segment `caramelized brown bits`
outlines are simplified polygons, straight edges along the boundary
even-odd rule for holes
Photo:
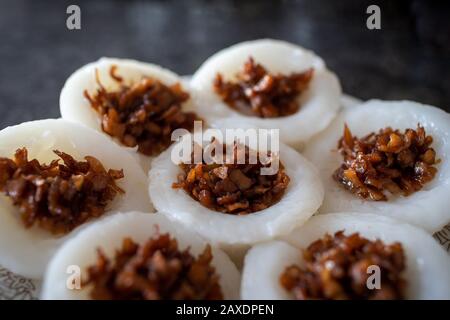
[[[269,118],[286,116],[294,114],[299,110],[300,106],[297,99],[300,94],[306,90],[313,76],[313,68],[301,73],[293,73],[289,75],[275,74],[277,75],[270,74],[262,65],[255,63],[251,56],[244,65],[243,69],[236,76],[237,82],[224,81],[222,76],[219,72],[214,81],[213,86],[215,91],[221,98],[226,103],[232,108],[246,115],[264,118]]]
[[[216,273],[215,269],[211,264],[213,256],[209,244],[196,259],[191,255],[188,249],[180,251],[176,240],[171,238],[167,233],[149,240],[141,246],[135,243],[129,238],[124,239],[120,250],[116,251],[114,259],[109,260],[99,248],[96,264],[88,268],[88,278],[83,285],[90,285],[92,288],[90,292],[91,298],[99,300],[181,300],[215,300],[224,299],[219,282],[219,277]]]
[[[59,163],[60,159],[54,160],[49,164],[41,164],[35,159],[29,161],[26,147],[17,150],[13,159],[5,158],[0,158],[0,191],[13,200],[14,205],[19,208],[23,223],[28,228],[36,224],[54,234],[60,234],[67,233],[91,218],[100,216],[104,213],[106,205],[119,193],[125,192],[115,184],[115,180],[123,178],[123,171],[109,169],[107,172],[99,160],[91,156],[86,156],[84,161],[77,161],[68,154],[55,150],[55,154],[62,159],[64,164]]]
[[[198,119],[195,113],[182,111],[182,104],[189,99],[189,94],[184,91],[179,83],[168,86],[153,78],[144,77],[138,82],[131,85],[125,85],[122,77],[117,74],[117,66],[113,65],[110,69],[109,76],[121,86],[115,91],[109,91],[101,84],[98,73],[96,71],[96,80],[99,87],[93,97],[85,90],[84,95],[89,100],[92,108],[101,116],[102,130],[111,136],[116,138],[124,145],[128,147],[138,146],[138,151],[146,155],[152,156],[157,155],[164,150],[172,143],[171,138],[172,131],[178,128],[182,128],[192,131],[194,120]]]
[[[371,241],[362,237],[357,232],[346,237],[342,231],[338,231],[333,236],[327,235],[311,244],[303,253],[305,265],[303,268],[294,265],[286,268],[280,277],[280,283],[287,290],[293,294],[295,298],[300,300],[313,299],[403,299],[406,282],[402,277],[402,273],[405,269],[405,258],[402,245],[398,243],[387,245],[379,240]],[[367,280],[373,273],[368,272],[368,266],[379,266],[380,289],[368,289]]]
[[[272,175],[261,175],[261,169],[264,167],[269,167],[270,163],[266,164],[262,164],[259,158],[256,164],[237,164],[237,148],[236,144],[234,149],[235,155],[233,164],[180,164],[183,172],[178,178],[178,182],[173,184],[173,188],[182,188],[194,199],[198,201],[204,206],[223,213],[243,215],[259,211],[268,208],[280,200],[289,184],[290,179],[281,163],[278,172]],[[249,159],[249,148],[245,146],[245,158]]]
[[[416,130],[406,129],[404,133],[390,128],[381,129],[378,134],[372,133],[360,139],[353,136],[349,128],[345,125],[343,137],[339,141],[338,146],[345,162],[332,174],[334,179],[359,197],[376,201],[387,201],[386,190],[392,194],[400,194],[407,196],[421,189],[425,184],[433,179],[437,171],[434,165],[438,163],[435,150],[430,147],[433,141],[432,137],[426,134],[424,128],[419,125]]]

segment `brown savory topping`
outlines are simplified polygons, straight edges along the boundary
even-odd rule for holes
[[[83,95],[90,101],[91,106],[101,117],[102,128],[104,132],[117,139],[124,145],[128,147],[138,146],[138,151],[146,155],[152,156],[157,155],[164,150],[172,143],[171,138],[172,131],[179,128],[183,128],[192,131],[194,124],[194,120],[198,119],[194,112],[182,112],[182,104],[189,99],[189,94],[184,91],[179,83],[168,86],[153,78],[143,77],[139,82],[129,85],[123,84],[123,78],[117,74],[117,66],[113,65],[110,69],[109,76],[121,86],[115,91],[108,91],[100,82],[98,71],[96,71],[96,80],[99,88],[92,97],[86,90]]]
[[[322,238],[312,243],[303,253],[303,258],[306,265],[302,268],[294,265],[286,268],[280,277],[280,283],[287,290],[293,294],[295,298],[300,300],[311,299],[374,299],[378,300],[391,299],[403,299],[406,282],[402,277],[402,273],[405,269],[405,258],[402,245],[398,243],[387,245],[380,240],[371,241],[362,237],[357,233],[345,236],[342,230],[331,236],[327,234]],[[379,266],[380,288],[369,289],[367,285],[368,279],[373,273],[367,271],[370,266]]]
[[[424,128],[419,125],[416,130],[406,129],[404,133],[390,128],[381,129],[378,134],[372,133],[360,139],[352,135],[349,128],[345,125],[343,137],[339,141],[338,146],[344,158],[344,162],[333,174],[334,179],[359,197],[376,201],[387,201],[386,190],[392,194],[400,194],[407,196],[421,189],[425,184],[433,179],[437,171],[434,165],[438,163],[435,150],[430,147],[433,141],[432,137],[426,134]]]
[[[301,73],[293,73],[289,75],[275,74],[271,74],[260,64],[255,63],[251,56],[244,65],[242,70],[236,76],[237,82],[224,81],[221,73],[217,74],[213,84],[215,92],[220,96],[222,100],[232,108],[248,116],[255,116],[263,118],[269,118],[287,116],[296,113],[300,107],[298,100],[298,96],[307,89],[313,74],[313,68]]]
[[[55,150],[55,154],[62,159],[64,164],[59,163],[60,159],[54,160],[49,164],[40,164],[37,158],[29,161],[26,147],[17,150],[13,159],[5,158],[0,158],[0,191],[13,200],[14,205],[19,208],[23,223],[28,228],[36,224],[54,234],[63,234],[68,232],[92,218],[101,216],[104,212],[107,204],[119,193],[125,192],[115,184],[115,180],[123,178],[123,171],[110,169],[107,172],[99,160],[91,156],[86,156],[84,161],[77,161],[68,154]]]
[[[198,201],[204,206],[223,213],[242,215],[259,211],[269,207],[278,202],[283,195],[290,181],[281,162],[278,172],[272,175],[261,175],[261,169],[265,167],[270,167],[270,163],[262,163],[258,157],[256,164],[238,164],[237,157],[238,148],[236,144],[234,147],[234,163],[230,164],[205,164],[204,162],[200,164],[180,164],[183,172],[178,178],[178,182],[173,184],[173,188],[182,188],[194,199]],[[249,148],[245,146],[245,159],[249,159]],[[226,148],[224,145],[224,154]]]
[[[219,282],[219,277],[211,263],[213,257],[210,246],[206,246],[203,252],[195,259],[188,250],[180,251],[176,240],[171,238],[167,233],[149,240],[141,246],[135,243],[129,238],[124,239],[120,250],[116,251],[114,260],[109,260],[99,248],[96,264],[88,268],[88,278],[83,285],[90,285],[92,288],[90,292],[91,298],[98,300],[214,300],[224,299]]]

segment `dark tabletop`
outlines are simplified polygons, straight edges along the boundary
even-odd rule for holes
[[[438,106],[450,111],[450,18],[449,1],[290,1],[208,1],[204,0],[188,1],[54,1],[0,0],[0,128],[24,121],[59,116],[59,94],[66,78],[79,67],[102,56],[130,58],[156,63],[171,69],[180,74],[190,74],[211,54],[229,45],[245,40],[269,37],[291,41],[316,51],[339,77],[345,92],[363,99],[375,98],[388,99],[409,99]],[[69,4],[78,4],[81,9],[81,30],[69,31],[66,27],[66,9]],[[381,30],[367,30],[366,25],[366,9],[369,4],[378,4],[381,9]]]

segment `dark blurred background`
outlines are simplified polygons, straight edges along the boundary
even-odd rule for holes
[[[191,74],[209,55],[229,45],[245,40],[269,37],[291,41],[316,51],[339,76],[345,92],[358,98],[409,99],[438,106],[450,111],[450,1],[308,1],[304,0],[264,1],[210,1],[204,0],[182,1],[109,1],[105,0],[65,1],[0,0],[0,128],[24,121],[59,116],[59,94],[66,78],[79,67],[102,56],[123,57],[153,62],[171,69],[180,74]],[[81,30],[69,31],[66,27],[66,7],[74,3],[81,7]],[[375,3],[381,7],[381,30],[367,30],[366,25],[366,7]]]

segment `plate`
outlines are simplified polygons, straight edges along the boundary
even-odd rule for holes
[[[25,278],[10,271],[0,266],[0,300],[35,300],[39,298],[40,285],[40,281]],[[434,234],[433,236],[444,248],[450,255],[450,223],[440,231]],[[343,95],[341,101],[343,108],[350,108],[361,103],[363,101],[350,95]]]

